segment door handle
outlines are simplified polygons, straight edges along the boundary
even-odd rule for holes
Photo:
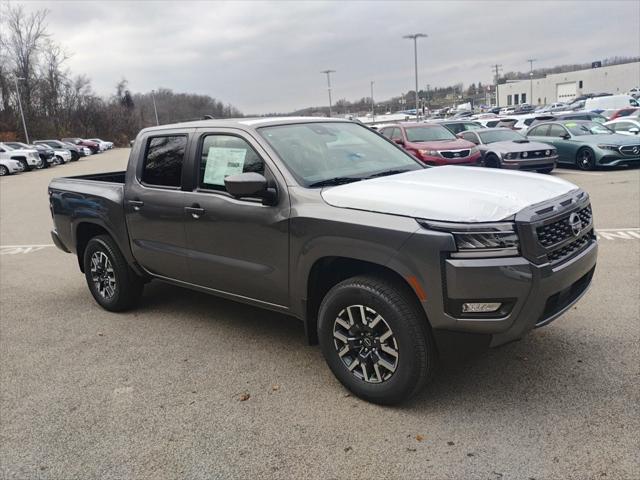
[[[202,208],[198,206],[194,206],[190,207],[185,207],[184,209],[185,213],[191,214],[191,215],[194,219],[198,219],[205,214],[205,209]]]
[[[144,202],[143,201],[135,200],[130,200],[129,199],[128,204],[132,206],[134,211],[139,211],[144,204]]]

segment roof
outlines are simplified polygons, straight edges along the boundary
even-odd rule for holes
[[[264,126],[270,126],[303,123],[334,122],[339,123],[341,122],[356,123],[346,119],[325,117],[257,117],[253,118],[212,119],[197,120],[149,127],[143,129],[144,132],[168,129],[187,128],[237,128],[245,130],[252,129]]]

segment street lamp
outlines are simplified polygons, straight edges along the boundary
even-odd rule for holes
[[[14,76],[14,79],[16,91],[19,107],[24,131],[26,143],[28,144],[30,143],[28,134],[26,124],[25,118],[21,102],[21,98],[18,85],[18,80],[22,81],[26,80],[25,78]]]
[[[372,118],[372,122],[375,122],[375,105],[373,91],[374,83],[376,82],[372,81],[370,82],[371,92],[371,98]]]
[[[527,60],[530,64],[530,75],[529,73],[530,79],[530,97],[529,104],[533,106],[533,63],[538,60],[534,59],[529,59]]]
[[[329,117],[333,116],[332,115],[332,111],[331,90],[330,74],[335,72],[335,70],[331,70],[329,69],[327,70],[321,71],[321,73],[326,74],[327,78],[328,93],[329,101]]]
[[[418,107],[419,103],[418,98],[418,73],[417,50],[417,38],[426,38],[428,35],[421,33],[416,33],[414,34],[406,35],[401,38],[408,39],[412,39],[414,42],[414,52],[415,74],[415,95],[416,117],[416,121],[418,118]]]
[[[156,125],[159,125],[159,121],[158,116],[156,103],[155,96],[155,90],[152,90],[151,92],[153,103],[154,110],[156,122]]]

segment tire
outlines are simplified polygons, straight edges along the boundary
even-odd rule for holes
[[[540,173],[545,174],[549,174],[553,171],[553,167],[549,168],[547,168],[536,170]]]
[[[8,168],[3,165],[0,165],[0,176],[4,176],[9,175],[9,171]]]
[[[54,166],[58,166],[62,163],[60,157],[56,156],[52,159],[52,163]]]
[[[590,148],[583,148],[578,151],[576,158],[576,164],[578,168],[585,171],[592,170],[595,168],[595,156],[593,152]]]
[[[56,164],[59,165],[63,165],[65,163],[62,157],[56,155]]]
[[[494,155],[489,155],[485,158],[484,162],[484,166],[488,168],[501,168],[500,165],[500,160]]]
[[[38,170],[40,170],[47,167],[47,162],[41,158],[40,158],[38,162],[35,167]]]
[[[430,379],[435,369],[436,353],[430,329],[424,314],[413,293],[405,286],[378,276],[358,276],[346,280],[334,286],[325,296],[320,306],[318,322],[318,337],[325,360],[337,379],[349,390],[362,399],[378,404],[391,405],[404,401],[422,389]],[[344,329],[345,325],[350,325],[350,330]],[[340,340],[349,338],[350,343]],[[362,321],[363,311],[366,324]]]
[[[20,158],[16,160],[18,161],[22,164],[24,173],[25,172],[27,172],[31,170],[31,168],[28,163],[26,159]]]
[[[71,155],[72,155],[71,161],[78,161],[80,157],[79,153],[74,151],[71,151]]]
[[[143,290],[144,282],[129,266],[113,239],[107,235],[98,235],[89,241],[84,252],[83,261],[85,276],[89,289],[97,303],[107,310],[115,312],[119,312],[132,308],[138,302]]]

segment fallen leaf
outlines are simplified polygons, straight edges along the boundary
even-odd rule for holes
[[[415,448],[406,448],[407,451],[411,452],[415,452],[418,450]]]
[[[239,400],[239,401],[243,402],[248,400],[250,398],[250,394],[248,393],[244,393],[240,395]]]
[[[280,388],[280,386],[276,384],[275,384],[273,385],[272,386],[272,391],[278,391]]]
[[[447,445],[452,446],[456,444],[452,441],[448,441],[447,444]]]
[[[352,447],[350,446],[346,447],[344,449],[345,452],[348,452],[352,450]]]
[[[473,457],[475,455],[472,453],[467,453],[468,458],[469,457]]]
[[[422,442],[424,438],[424,436],[419,434],[417,435],[415,436],[417,437],[415,437],[418,442]]]
[[[98,332],[97,335],[102,337],[103,335],[104,337],[104,333],[102,332]]]

